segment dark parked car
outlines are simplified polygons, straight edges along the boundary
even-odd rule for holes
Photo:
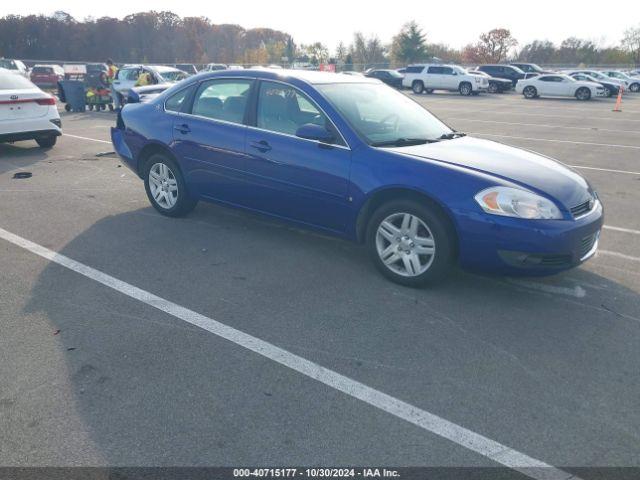
[[[374,69],[366,72],[365,75],[366,77],[375,78],[382,81],[386,84],[395,88],[402,89],[402,83],[403,75],[395,70],[387,69]]]
[[[493,77],[486,73],[478,70],[469,70],[469,73],[472,74],[482,76],[487,78],[489,82],[488,91],[490,93],[502,93],[510,90],[514,87],[511,81],[507,79]]]
[[[416,285],[436,281],[456,263],[468,268],[504,273],[549,274],[577,266],[596,254],[604,211],[590,183],[573,170],[548,157],[484,139],[474,138],[453,130],[407,96],[372,79],[324,72],[257,69],[201,74],[182,81],[146,103],[127,104],[118,116],[118,127],[110,129],[113,146],[126,164],[143,180],[150,203],[163,215],[174,217],[185,215],[202,199],[250,210],[365,244],[375,265],[389,278],[404,285]],[[166,228],[180,229],[182,224],[167,224]]]
[[[529,74],[534,73],[538,75],[542,74],[546,74],[555,73],[554,71],[548,70],[543,69],[535,63],[511,63],[510,65],[518,68],[524,72],[524,73]]]
[[[499,64],[497,65],[482,65],[478,66],[477,70],[482,71],[493,77],[507,79],[511,81],[513,86],[515,86],[518,80],[525,78],[525,74],[520,68],[509,65],[505,65]]]

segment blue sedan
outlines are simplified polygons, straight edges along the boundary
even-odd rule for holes
[[[555,273],[581,264],[596,252],[604,212],[597,195],[586,180],[570,168],[546,156],[458,133],[405,95],[373,79],[323,72],[244,70],[200,74],[176,84],[148,103],[131,104],[124,107],[111,134],[115,149],[131,169],[143,179],[150,202],[161,214],[174,217],[188,214],[201,199],[258,212],[364,244],[377,268],[392,281],[411,286],[437,281],[457,263],[464,268],[503,274],[541,275]]]

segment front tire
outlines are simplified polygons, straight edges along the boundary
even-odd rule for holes
[[[472,86],[470,83],[466,82],[462,82],[459,86],[459,93],[464,96],[468,96],[472,94]]]
[[[609,87],[605,87],[605,97],[610,98],[612,97],[614,93],[612,89]]]
[[[488,92],[494,94],[494,93],[498,93],[498,87],[496,83],[490,82],[488,88]]]
[[[417,80],[412,83],[412,89],[413,93],[417,94],[421,94],[424,90],[424,84],[422,81],[418,80]]]
[[[57,140],[57,136],[52,135],[44,137],[40,137],[35,139],[38,145],[42,148],[51,148],[56,144]]]
[[[395,283],[407,286],[416,287],[441,280],[451,269],[454,262],[455,250],[455,234],[443,214],[436,208],[426,203],[404,200],[395,200],[381,206],[372,216],[369,222],[366,233],[367,247],[373,262],[383,275]]]
[[[146,160],[144,171],[144,177],[145,189],[150,202],[157,211],[165,216],[174,217],[180,217],[186,215],[194,209],[197,203],[197,200],[192,199],[188,192],[181,172],[175,161],[163,154],[153,154]]]
[[[590,99],[591,97],[591,92],[588,88],[584,87],[581,87],[576,91],[575,96],[578,100],[582,101],[586,101]]]
[[[537,97],[538,96],[536,88],[532,86],[528,86],[524,88],[523,93],[524,97],[528,99],[532,99]]]

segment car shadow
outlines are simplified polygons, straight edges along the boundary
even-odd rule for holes
[[[22,170],[34,164],[47,159],[52,156],[55,156],[55,149],[44,149],[38,146],[34,139],[12,143],[0,143],[0,175],[12,170],[18,169]]]
[[[202,204],[186,219],[168,219],[147,208],[105,217],[75,237],[59,253],[369,384],[426,408],[462,419],[478,413],[497,426],[510,415],[523,442],[552,442],[551,436],[518,418],[542,411],[580,442],[598,444],[599,435],[614,437],[621,425],[603,422],[607,435],[594,427],[602,419],[623,418],[632,432],[640,429],[635,410],[640,393],[640,382],[628,383],[630,372],[637,372],[640,323],[631,316],[640,301],[638,292],[583,269],[546,280],[518,280],[488,277],[455,271],[447,281],[427,289],[409,289],[392,284],[377,274],[361,247],[234,210]],[[56,331],[60,349],[66,360],[74,406],[96,447],[109,465],[220,465],[273,463],[312,464],[320,458],[333,465],[351,461],[341,442],[323,444],[314,430],[332,421],[317,412],[314,404],[291,405],[298,398],[281,376],[269,396],[246,385],[268,366],[257,361],[249,370],[245,362],[255,357],[198,329],[51,263],[40,273],[25,310],[45,316]],[[283,421],[284,408],[303,416],[309,424],[303,429]],[[410,461],[408,450],[398,449],[396,464]],[[621,459],[633,447],[630,442],[618,451]],[[281,423],[281,434],[262,434]]]

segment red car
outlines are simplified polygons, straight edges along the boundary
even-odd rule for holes
[[[30,81],[40,87],[46,87],[53,88],[57,87],[58,82],[64,79],[64,71],[62,67],[58,65],[37,65],[32,68],[30,75]]]

